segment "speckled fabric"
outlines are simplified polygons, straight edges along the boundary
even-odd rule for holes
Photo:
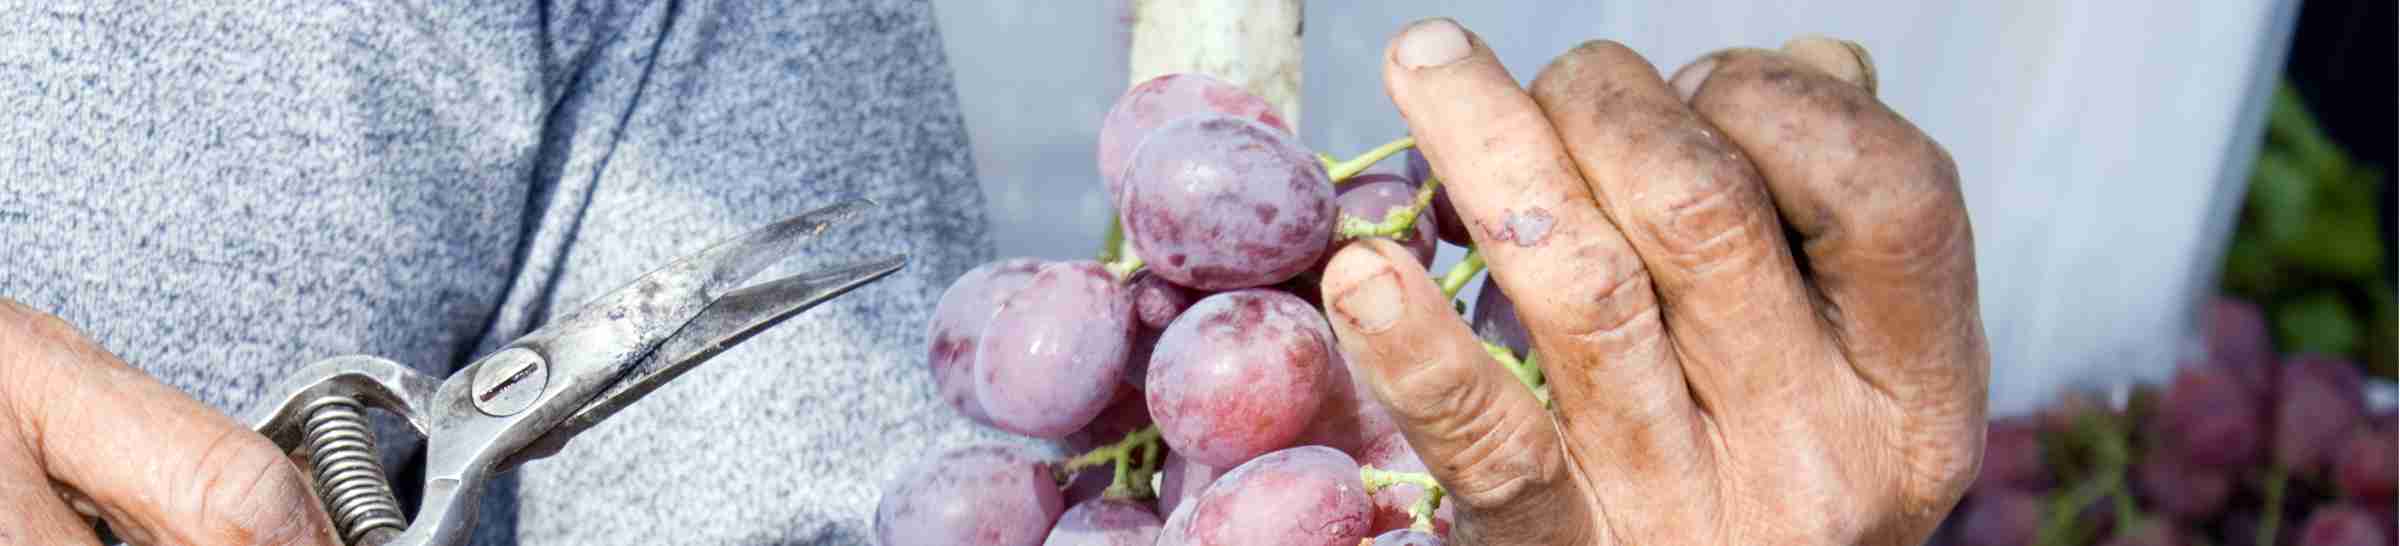
[[[914,254],[906,271],[750,340],[589,432],[556,457],[526,465],[487,502],[478,544],[865,544],[879,482],[926,450],[990,437],[936,403],[922,363],[924,318],[949,279],[989,257],[981,198],[929,6],[919,2],[322,2],[0,2],[0,177],[0,294],[61,315],[131,362],[225,412],[246,413],[286,374],[316,359],[355,352],[382,355],[441,375],[552,317],[712,241],[849,196],[881,201],[883,213],[840,246],[770,271],[770,275],[893,251]],[[387,442],[394,465],[415,456],[413,442]]]

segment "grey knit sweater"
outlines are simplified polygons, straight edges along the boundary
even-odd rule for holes
[[[559,456],[523,467],[486,503],[479,544],[864,544],[879,481],[927,448],[983,436],[934,401],[922,362],[924,317],[947,281],[990,254],[964,133],[929,6],[912,1],[688,2],[263,1],[94,3],[0,0],[0,294],[62,316],[129,361],[228,414],[246,412],[288,373],[318,358],[357,353],[382,355],[439,375],[675,257],[756,226],[849,196],[879,200],[884,213],[845,249],[768,273],[901,250],[916,258],[903,273],[809,313],[720,357],[584,435]],[[405,465],[417,447],[386,426],[387,460]]]

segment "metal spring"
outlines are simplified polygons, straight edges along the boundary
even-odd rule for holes
[[[358,544],[371,532],[381,529],[394,533],[405,530],[407,522],[387,476],[380,465],[380,456],[362,406],[354,399],[344,396],[328,396],[312,402],[305,408],[304,439],[313,469],[316,490],[347,543]]]

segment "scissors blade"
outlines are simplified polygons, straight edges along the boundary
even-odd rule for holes
[[[898,271],[909,261],[906,255],[894,255],[787,277],[735,290],[718,298],[638,363],[625,375],[503,465],[503,469],[553,454],[574,436],[595,425],[701,363],[802,312]]]

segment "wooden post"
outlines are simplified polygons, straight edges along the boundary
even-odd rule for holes
[[[1130,84],[1137,84],[1160,75],[1182,72],[1202,73],[1240,86],[1276,106],[1296,133],[1300,126],[1303,11],[1301,0],[1131,0]]]

